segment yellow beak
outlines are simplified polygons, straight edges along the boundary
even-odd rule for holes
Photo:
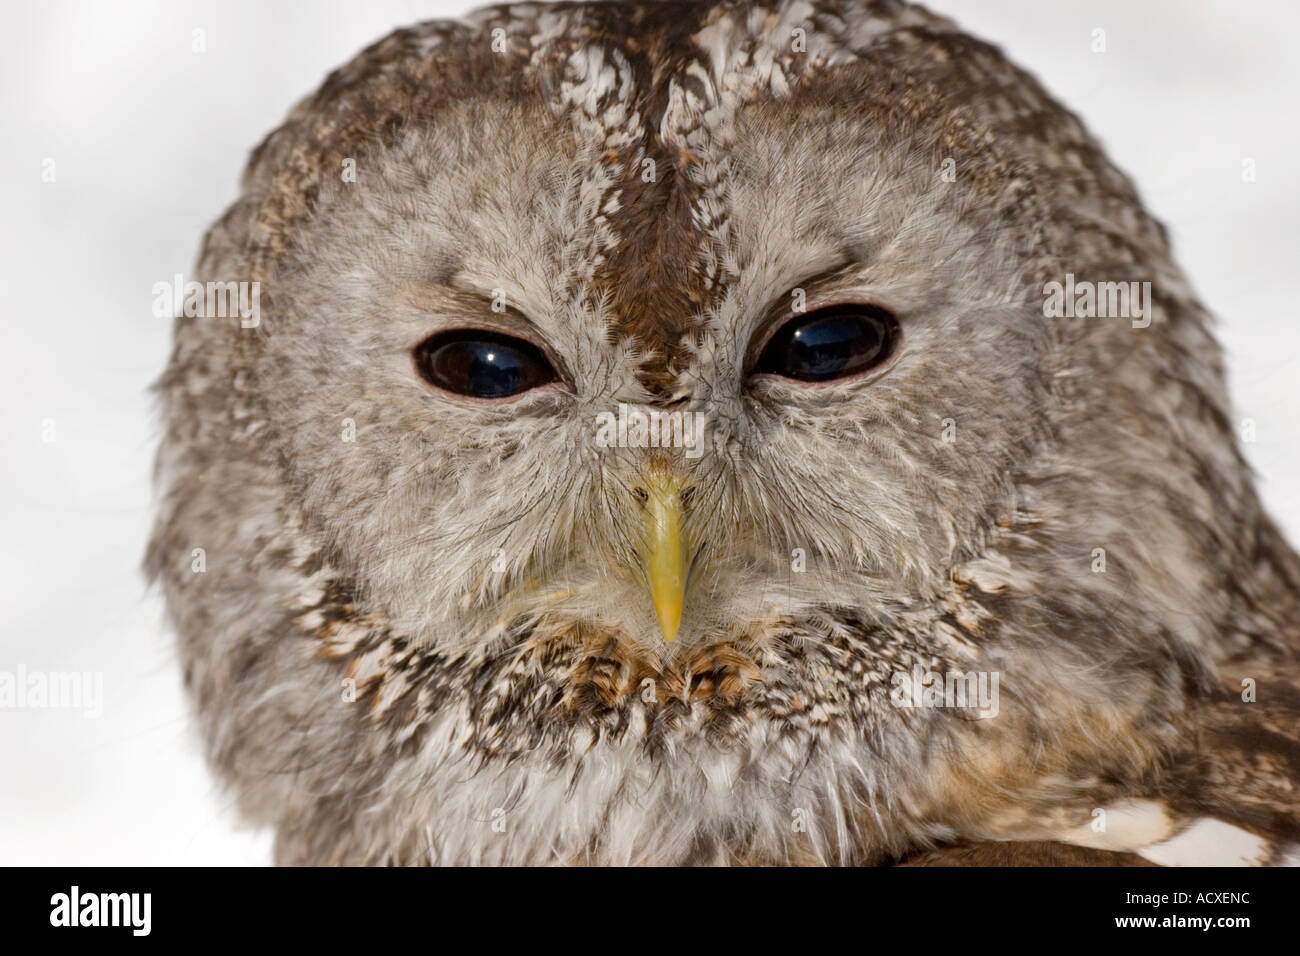
[[[684,515],[681,498],[682,478],[670,472],[654,469],[646,475],[647,500],[645,504],[644,537],[644,566],[660,629],[666,641],[672,642],[678,633],[682,614],[686,581],[686,544],[683,527]]]

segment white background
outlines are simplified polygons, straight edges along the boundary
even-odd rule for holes
[[[0,418],[0,670],[103,671],[105,701],[99,720],[66,710],[0,710],[0,864],[267,863],[270,835],[242,830],[202,763],[157,596],[147,591],[138,571],[150,516],[150,467],[157,426],[146,390],[168,355],[170,322],[151,317],[151,285],[192,267],[204,228],[231,202],[247,153],[325,74],[374,39],[411,21],[465,12],[468,2],[222,2],[28,3],[9,6],[0,45],[0,204],[4,302]],[[944,0],[932,3],[1036,73],[1056,96],[1081,115],[1172,231],[1179,259],[1221,324],[1238,416],[1256,421],[1258,440],[1247,447],[1268,504],[1294,540],[1300,540],[1300,457],[1297,453],[1300,334],[1289,299],[1300,264],[1300,193],[1295,184],[1300,135],[1294,103],[1300,64],[1294,53],[1300,5],[1290,2]],[[1242,183],[1242,159],[1257,162],[1258,182]],[[1106,53],[1091,53],[1092,30],[1106,30]],[[41,182],[42,162],[55,159],[57,182]],[[206,30],[206,53],[191,52],[195,28]],[[55,441],[42,441],[45,420],[54,420]]]

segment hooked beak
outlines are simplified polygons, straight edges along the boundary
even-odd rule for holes
[[[659,626],[666,641],[673,642],[679,630],[683,608],[687,569],[683,503],[681,497],[684,479],[672,471],[652,466],[645,476],[646,503],[644,507],[643,562]]]

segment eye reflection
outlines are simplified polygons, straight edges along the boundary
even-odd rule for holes
[[[833,305],[791,319],[775,333],[765,347],[754,368],[753,372],[774,374],[799,381],[824,382],[855,375],[883,363],[894,353],[898,336],[897,322],[890,312],[875,306],[856,304]]]
[[[557,380],[558,376],[539,348],[524,340],[488,331],[473,329],[437,334],[416,347],[414,354],[417,368],[425,380],[446,391],[481,399],[498,399],[514,396]]]

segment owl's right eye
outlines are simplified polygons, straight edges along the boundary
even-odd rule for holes
[[[505,399],[557,381],[558,375],[539,348],[521,339],[480,329],[470,329],[442,333],[433,336],[416,347],[413,353],[416,367],[422,377],[431,384],[446,391],[479,399]]]

